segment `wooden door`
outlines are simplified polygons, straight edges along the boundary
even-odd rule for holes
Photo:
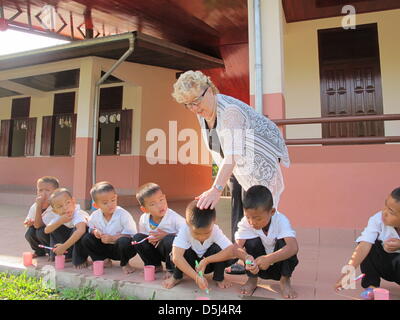
[[[346,63],[340,63],[321,66],[321,89],[322,111],[322,117],[352,116],[375,115],[383,114],[383,108],[381,82],[379,65],[374,61],[364,61],[360,62],[350,61]],[[384,136],[384,126],[383,121],[362,121],[358,122],[338,123],[323,124],[323,138],[329,138],[360,137],[375,137]]]
[[[381,79],[378,32],[377,24],[369,24],[365,25],[358,25],[355,30],[345,30],[341,28],[318,30],[321,91],[321,117],[335,117],[377,115],[383,114],[383,105]],[[356,122],[322,124],[322,138],[370,137],[379,137],[384,136],[384,121],[360,121]]]

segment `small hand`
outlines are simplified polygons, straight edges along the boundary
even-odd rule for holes
[[[113,244],[115,241],[114,237],[110,235],[103,234],[102,236],[101,234],[101,239],[102,243],[107,244]]]
[[[203,258],[205,259],[202,259],[198,265],[195,269],[196,269],[196,273],[197,271],[200,275],[200,271],[203,276],[205,274],[205,270],[208,264],[208,262],[207,258]]]
[[[97,239],[101,239],[102,235],[102,234],[98,229],[94,229],[93,234]]]
[[[385,240],[383,246],[385,251],[389,253],[393,253],[398,250],[400,250],[400,239],[393,238]]]
[[[150,231],[150,236],[152,237],[147,240],[151,243],[155,242],[156,243],[163,239],[164,237],[168,235],[169,234],[161,229],[157,229],[156,231]]]
[[[26,227],[30,227],[34,225],[34,220],[30,219],[28,219],[24,221],[25,228]]]
[[[204,290],[208,289],[208,283],[207,279],[203,276],[204,277],[199,277],[201,276],[197,275],[195,281],[198,286],[201,290]]]
[[[53,252],[57,255],[62,255],[66,253],[67,252],[66,249],[63,244],[56,244],[54,247]]]
[[[255,261],[259,268],[259,269],[263,270],[267,270],[272,264],[272,263],[268,255],[266,255],[258,257]]]
[[[214,188],[212,188],[204,192],[199,196],[196,197],[195,200],[198,200],[197,207],[201,209],[208,209],[206,208],[214,209],[219,200],[221,196],[221,192]]]
[[[46,209],[47,208],[49,204],[48,201],[48,197],[45,195],[38,195],[35,201],[36,205],[41,208],[44,209]]]
[[[259,268],[253,256],[250,255],[246,256],[246,262],[247,260],[252,262],[252,264],[245,264],[245,269],[249,271],[253,274],[258,274],[259,270]]]
[[[335,291],[339,291],[344,289],[343,286],[343,278],[348,275],[346,274],[341,274],[340,278],[337,281],[334,286]]]

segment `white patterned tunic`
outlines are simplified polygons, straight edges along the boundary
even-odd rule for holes
[[[255,185],[262,185],[268,187],[273,195],[274,201],[274,208],[278,207],[280,196],[284,189],[284,183],[279,161],[287,167],[291,166],[288,151],[283,137],[280,130],[273,122],[263,115],[258,113],[248,105],[239,100],[229,96],[217,94],[217,122],[216,131],[218,135],[223,153],[225,157],[231,155],[235,156],[236,164],[233,173],[240,184],[246,192],[251,187]],[[202,131],[202,135],[206,145],[211,154],[214,161],[219,167],[223,160],[219,152],[212,150],[219,150],[214,147],[211,149],[208,144],[208,134],[204,117],[198,117]]]

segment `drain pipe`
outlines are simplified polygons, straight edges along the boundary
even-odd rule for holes
[[[92,185],[96,184],[96,175],[97,153],[98,128],[99,107],[100,93],[100,85],[104,83],[104,82],[112,73],[115,69],[131,55],[134,50],[134,43],[135,37],[132,33],[129,39],[129,48],[110,69],[110,70],[105,73],[96,84],[95,87],[94,113],[93,122],[93,140],[92,163]]]
[[[262,36],[261,25],[261,0],[253,0],[254,25],[254,34],[255,40],[254,38],[255,58],[255,109],[258,113],[263,114],[263,75],[262,52],[262,39],[261,34]]]

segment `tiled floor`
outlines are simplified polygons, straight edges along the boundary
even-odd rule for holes
[[[340,274],[341,268],[348,260],[354,248],[354,241],[360,230],[320,229],[302,229],[296,229],[300,249],[298,255],[300,262],[293,275],[292,284],[298,294],[298,299],[307,300],[347,300],[358,299],[361,292],[360,283],[357,283],[357,289],[342,291],[338,294],[333,290],[333,286]],[[25,217],[27,208],[23,206],[0,205],[0,264],[4,265],[21,264],[21,253],[30,249],[24,238],[25,229],[22,224]],[[143,264],[138,256],[130,261],[138,270],[130,275],[123,275],[117,261],[112,268],[106,270],[104,277],[117,280],[125,280],[137,283],[143,281]],[[231,280],[234,284],[232,288],[223,290],[211,285],[211,299],[227,299],[240,297],[239,287],[247,280],[244,276],[235,276],[227,275],[227,279]],[[252,298],[269,299],[280,299],[278,282],[261,280]],[[163,297],[173,299],[176,294],[183,289],[193,290],[195,296],[201,294],[192,281],[186,279],[173,289],[164,291]],[[218,221],[225,233],[230,237],[230,225],[225,201],[219,204]],[[390,290],[391,299],[400,300],[400,286],[382,280],[382,287]],[[67,263],[65,271],[80,274],[91,275],[91,270],[75,270]],[[170,207],[179,212],[184,213],[185,203],[170,203]],[[162,274],[157,274],[157,280],[147,285],[157,288],[161,288]],[[129,208],[137,222],[140,215],[138,208]],[[46,258],[42,258],[37,261],[39,266],[47,264]]]

